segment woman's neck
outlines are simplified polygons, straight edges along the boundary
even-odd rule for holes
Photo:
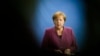
[[[63,29],[63,27],[61,28],[56,28],[57,35],[60,36],[62,35],[64,27]]]
[[[56,31],[63,31],[63,27],[59,28],[56,28]]]

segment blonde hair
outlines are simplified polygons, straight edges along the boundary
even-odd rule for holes
[[[66,21],[66,16],[63,12],[59,11],[58,11],[54,13],[52,18],[54,21],[57,17],[58,16],[63,16],[64,17],[64,21]]]

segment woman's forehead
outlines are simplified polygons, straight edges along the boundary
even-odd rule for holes
[[[56,19],[64,19],[64,16],[60,15],[61,16],[56,16],[55,20]]]

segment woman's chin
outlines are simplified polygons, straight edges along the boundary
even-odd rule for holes
[[[61,26],[56,26],[57,29],[61,29],[63,27]]]

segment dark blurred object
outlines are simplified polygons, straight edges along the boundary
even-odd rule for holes
[[[30,31],[32,31],[29,27],[29,17],[28,15],[26,16],[27,13],[25,13],[29,11],[27,10],[31,11],[29,9],[25,9],[29,7],[28,6],[30,7],[30,5],[32,1],[33,0],[27,0],[29,1],[25,0],[11,0],[7,1],[4,1],[3,4],[3,8],[2,19],[3,19],[5,20],[1,22],[4,22],[2,23],[4,26],[4,31],[3,29],[4,35],[3,34],[2,38],[4,38],[4,39],[1,46],[3,46],[2,50],[3,49],[2,53],[4,50],[4,54],[9,55],[14,55],[12,56],[19,55],[28,55],[28,56],[32,55],[36,55],[38,52],[38,48],[37,44],[35,40],[35,34]],[[28,13],[29,15],[32,13]]]

